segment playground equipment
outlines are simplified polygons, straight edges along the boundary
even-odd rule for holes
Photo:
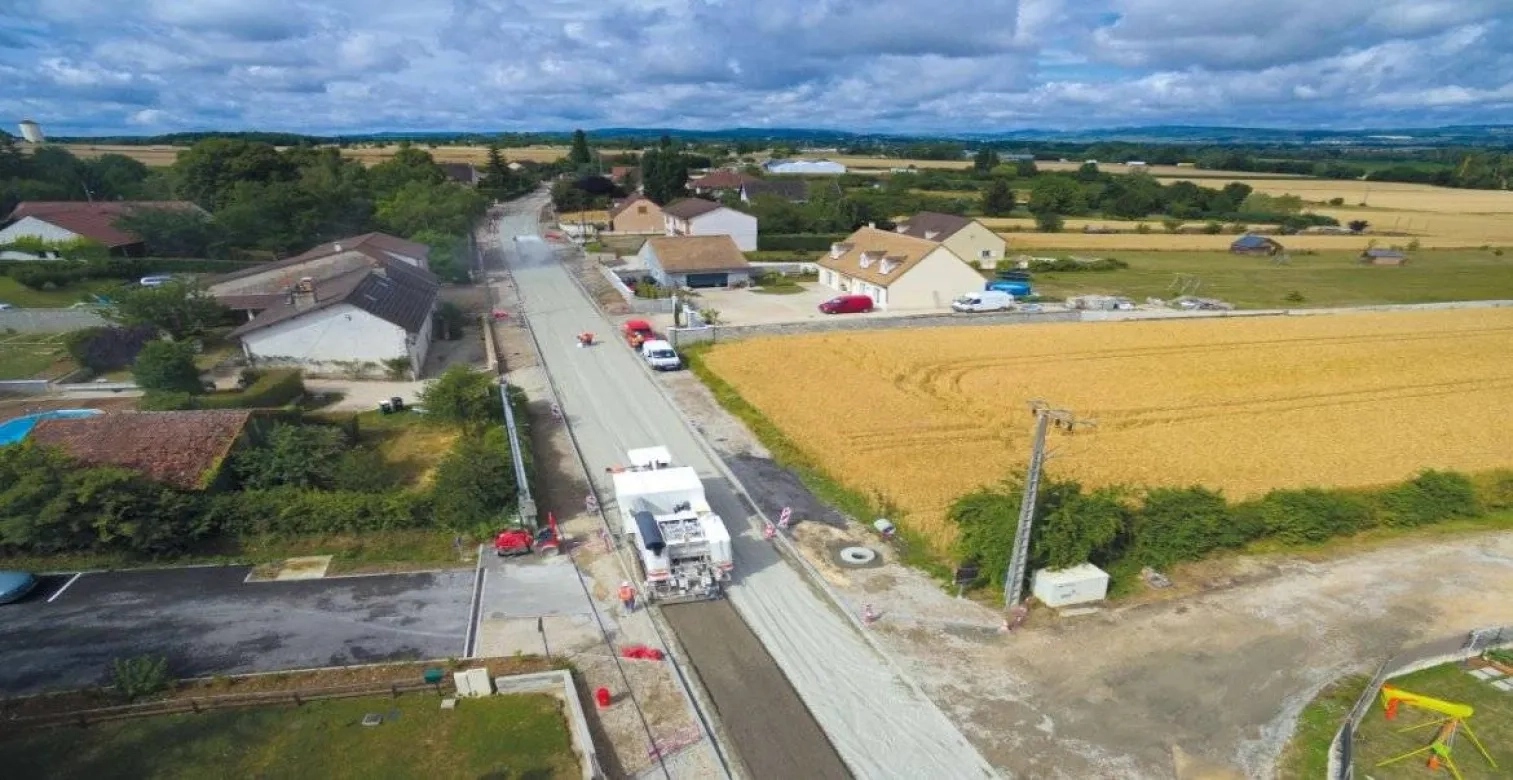
[[[1468,705],[1437,699],[1385,685],[1380,690],[1387,720],[1396,719],[1400,705],[1405,704],[1439,714],[1445,717],[1401,729],[1399,733],[1437,726],[1435,738],[1430,744],[1401,755],[1378,762],[1379,767],[1428,753],[1427,769],[1438,770],[1443,764],[1457,780],[1464,780],[1453,760],[1452,754],[1456,738],[1462,730],[1491,767],[1496,770],[1497,765],[1466,721],[1473,715],[1474,709]]]

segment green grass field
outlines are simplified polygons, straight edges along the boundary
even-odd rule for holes
[[[1464,735],[1457,739],[1453,751],[1453,759],[1466,780],[1488,780],[1513,776],[1513,693],[1499,691],[1486,682],[1476,679],[1455,664],[1447,664],[1393,679],[1390,684],[1403,690],[1474,707],[1476,712],[1467,722],[1496,762],[1497,768],[1491,767]],[[1449,773],[1431,773],[1425,767],[1427,755],[1383,766],[1376,766],[1382,761],[1430,744],[1436,727],[1428,726],[1403,733],[1402,729],[1435,720],[1442,717],[1404,704],[1396,721],[1388,722],[1379,706],[1369,712],[1360,724],[1355,743],[1357,776],[1370,776],[1379,780],[1388,780],[1445,776]]]
[[[7,303],[20,308],[63,308],[85,300],[90,295],[105,293],[121,284],[116,280],[92,280],[55,290],[33,290],[6,276],[0,276],[0,303]]]
[[[300,706],[264,707],[138,719],[33,733],[0,741],[0,761],[12,777],[83,778],[185,778],[240,777],[336,778],[567,778],[580,776],[559,702],[548,695],[517,695],[461,700],[456,710],[442,712],[436,695],[408,694],[394,700],[384,697],[319,701]],[[365,713],[383,714],[385,723],[373,728],[359,725]]]
[[[61,335],[57,334],[0,334],[0,380],[11,380],[41,378],[55,378],[71,370],[72,365],[61,345]]]
[[[1376,267],[1359,265],[1353,252],[1327,252],[1314,255],[1293,254],[1289,265],[1274,265],[1269,258],[1237,256],[1221,252],[1120,252],[1100,253],[1129,263],[1129,269],[1107,272],[1049,273],[1035,274],[1035,291],[1048,296],[1063,297],[1086,294],[1124,295],[1142,303],[1147,296],[1168,299],[1179,294],[1172,284],[1179,273],[1202,281],[1196,295],[1223,299],[1243,308],[1320,307],[1513,298],[1513,255],[1498,256],[1487,250],[1426,250],[1413,253],[1410,263],[1401,267]]]

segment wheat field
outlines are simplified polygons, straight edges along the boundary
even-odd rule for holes
[[[1049,472],[1093,485],[1206,485],[1240,498],[1280,487],[1372,485],[1400,481],[1427,467],[1475,472],[1513,464],[1513,309],[1466,310],[1107,323],[1078,323],[818,334],[727,343],[709,349],[706,364],[842,483],[868,495],[878,490],[904,510],[903,522],[929,536],[943,552],[954,536],[944,513],[954,498],[1024,466],[1032,424],[1028,401],[1041,398],[1098,422],[1094,429],[1056,437]]]
[[[64,146],[78,157],[90,159],[107,154],[121,154],[150,166],[168,166],[175,162],[177,154],[189,147],[169,146],[104,145],[73,144]],[[435,161],[441,163],[470,163],[480,166],[486,162],[488,150],[486,146],[451,146],[439,145],[433,148],[421,143],[416,146],[430,153]],[[502,154],[507,161],[551,162],[566,156],[568,148],[556,146],[531,146],[501,149]],[[366,165],[372,165],[391,158],[398,148],[398,143],[391,143],[381,148],[375,146],[349,147],[341,150],[343,156],[361,161]],[[608,155],[620,154],[621,150],[605,149],[602,153]]]

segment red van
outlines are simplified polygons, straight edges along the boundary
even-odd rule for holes
[[[864,313],[872,311],[874,307],[873,299],[866,295],[841,295],[820,304],[818,308],[820,312],[828,314],[857,313]]]

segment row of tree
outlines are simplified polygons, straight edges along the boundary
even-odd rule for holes
[[[167,199],[172,193],[171,179],[165,172],[155,172],[140,162],[120,154],[108,154],[89,160],[81,160],[60,146],[42,146],[25,155],[13,137],[0,132],[0,220],[11,212],[18,202],[29,200],[78,200]]]

